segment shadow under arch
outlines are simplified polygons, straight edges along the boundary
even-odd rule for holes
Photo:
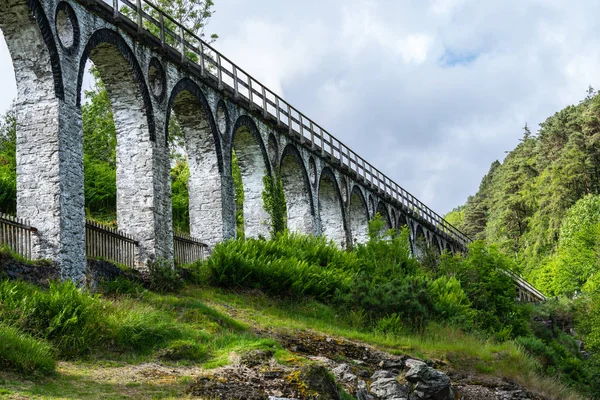
[[[353,243],[365,243],[368,239],[369,210],[366,198],[358,186],[354,185],[350,194],[350,198],[348,208],[350,228],[350,231]]]
[[[292,144],[288,144],[284,149],[278,166],[282,181],[286,200],[287,210],[287,221],[288,229],[292,232],[297,232],[305,234],[314,234],[314,218],[315,212],[311,187],[309,177],[302,158],[296,146]]]
[[[263,179],[265,174],[272,176],[271,166],[266,148],[256,124],[250,116],[242,115],[235,122],[232,133],[231,148],[235,153],[241,174],[244,197],[243,205],[244,227],[244,234],[246,238],[270,237],[270,216],[265,209],[262,194],[264,186]]]
[[[175,86],[171,92],[168,102],[165,136],[168,138],[172,112],[184,135],[184,146],[187,157],[189,170],[188,186],[189,192],[189,206],[190,232],[192,236],[200,239],[211,247],[223,240],[225,234],[223,209],[223,166],[220,137],[216,123],[207,100],[197,84],[188,78],[183,78]]]
[[[379,201],[377,205],[377,207],[376,212],[379,213],[384,220],[386,225],[385,224],[385,229],[388,230],[392,228],[392,224],[389,212],[384,202],[383,201]]]
[[[324,236],[332,240],[342,247],[346,246],[347,234],[346,236],[347,229],[345,219],[345,213],[343,205],[342,196],[335,175],[329,167],[324,167],[320,175],[318,190],[319,212],[319,216],[321,224],[321,231]]]
[[[149,91],[145,82],[144,74],[134,54],[122,36],[118,32],[104,28],[94,32],[88,40],[81,57],[78,74],[77,91],[77,106],[81,107],[81,91],[86,64],[88,59],[92,60],[98,69],[104,83],[108,87],[110,84],[112,91],[120,91],[118,85],[120,82],[112,82],[111,76],[104,76],[99,65],[104,64],[93,53],[100,48],[106,52],[112,60],[125,60],[130,69],[133,74],[134,80],[137,85],[143,104],[144,112],[147,119],[147,126],[151,141],[155,141],[156,135],[153,108]]]

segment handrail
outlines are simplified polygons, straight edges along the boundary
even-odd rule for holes
[[[264,118],[276,121],[278,126],[287,129],[290,136],[295,137],[315,151],[320,151],[321,156],[329,159],[332,164],[338,164],[342,169],[346,169],[367,185],[396,201],[407,213],[414,217],[433,225],[435,229],[465,246],[472,240],[434,211],[320,126],[272,91],[213,47],[148,0],[113,0],[111,5],[102,0],[77,0],[84,5],[94,2],[111,8],[112,14],[118,19],[124,18],[137,27],[138,33],[150,35],[160,40],[161,46],[180,55],[182,63],[199,66],[201,75],[205,78],[214,80],[220,89],[232,92],[236,99],[247,102],[250,109],[262,110]],[[176,33],[166,26],[166,22],[174,25]],[[130,10],[124,14],[120,4]],[[132,12],[135,16],[135,22],[127,14]],[[158,33],[152,32],[149,26],[154,26]],[[152,11],[158,16],[151,16]]]

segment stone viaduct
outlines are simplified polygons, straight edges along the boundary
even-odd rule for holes
[[[173,244],[168,127],[174,117],[183,131],[190,169],[190,214],[192,235],[211,245],[236,235],[234,189],[231,168],[233,151],[239,160],[245,196],[244,209],[246,237],[269,236],[269,216],[264,209],[261,195],[263,175],[280,171],[288,205],[288,226],[291,231],[327,236],[342,246],[366,240],[367,221],[378,211],[392,228],[408,225],[413,245],[420,239],[437,249],[463,250],[468,238],[318,125],[244,71],[145,0],[1,0],[0,25],[12,57],[17,83],[17,166],[18,214],[39,229],[34,249],[35,257],[55,260],[60,265],[64,279],[80,280],[85,269],[85,230],[81,102],[82,82],[87,61],[92,60],[105,85],[111,102],[117,131],[117,216],[119,228],[140,241],[138,263],[158,258],[173,259]]]

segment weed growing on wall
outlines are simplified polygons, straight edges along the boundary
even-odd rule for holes
[[[271,218],[271,231],[272,237],[282,232],[286,229],[287,221],[287,207],[283,185],[280,172],[276,171],[273,178],[266,170],[263,180],[264,188],[262,194],[265,209],[269,214]]]

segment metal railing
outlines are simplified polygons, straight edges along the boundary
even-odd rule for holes
[[[199,240],[182,233],[176,233],[174,236],[174,260],[176,264],[188,264],[205,259],[206,253],[208,246]]]
[[[31,260],[32,258],[32,234],[38,231],[37,229],[31,226],[28,221],[4,213],[0,213],[0,245],[6,246],[13,251],[25,258]]]
[[[289,136],[296,138],[333,164],[353,175],[367,186],[394,201],[409,215],[434,227],[438,232],[464,245],[471,241],[467,236],[343,143],[330,134],[323,128],[276,94],[211,46],[148,0],[77,0],[85,6],[92,4],[100,8],[108,9],[115,21],[126,22],[141,35],[147,35],[156,39],[162,49],[176,55],[180,62],[197,71],[200,76],[211,81],[221,90],[229,92],[236,100],[247,103],[250,109],[262,111],[263,117],[276,123],[278,127],[287,130]]]
[[[85,225],[86,245],[86,255],[88,259],[101,259],[125,265],[131,268],[135,268],[135,256],[136,248],[139,243],[131,236],[112,228],[103,225],[93,221],[88,220]]]

